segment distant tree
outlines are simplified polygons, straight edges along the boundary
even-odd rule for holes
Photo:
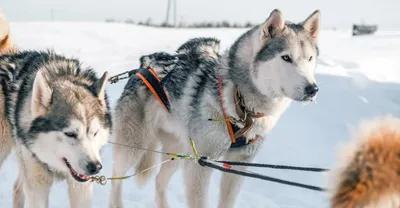
[[[244,27],[248,28],[253,27],[253,24],[250,22],[246,22]]]
[[[229,22],[224,20],[223,22],[222,20],[221,26],[225,28],[230,28],[231,26]]]
[[[135,21],[131,19],[127,19],[126,21],[125,19],[125,23],[130,24],[135,24]]]
[[[150,26],[152,25],[152,19],[150,17],[146,20],[145,25]]]
[[[116,20],[111,18],[109,18],[104,21],[109,23],[112,22],[116,22]]]
[[[240,28],[241,26],[241,25],[235,22],[236,23],[232,24],[232,27],[235,28]]]

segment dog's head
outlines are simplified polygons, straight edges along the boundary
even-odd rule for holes
[[[290,98],[297,101],[304,101],[313,100],[316,96],[318,89],[314,75],[317,62],[318,52],[317,41],[319,33],[320,12],[317,10],[310,15],[302,22],[298,24],[287,22],[283,19],[282,14],[279,10],[274,10],[266,21],[259,28],[260,33],[256,34],[261,42],[262,48],[256,52],[255,59],[252,64],[252,78],[257,87],[261,92],[265,93],[272,88],[274,92]]]
[[[30,106],[32,117],[31,127],[29,132],[33,142],[29,146],[30,150],[37,156],[39,160],[47,164],[52,169],[66,174],[70,174],[76,180],[82,182],[89,180],[89,176],[99,173],[102,168],[100,157],[100,148],[107,143],[111,128],[111,118],[108,108],[105,91],[105,87],[107,80],[107,72],[99,79],[91,77],[91,82],[87,79],[77,76],[56,77],[58,73],[52,74],[47,72],[45,68],[38,71],[33,84],[33,88]]]

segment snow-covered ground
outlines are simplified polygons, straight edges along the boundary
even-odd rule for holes
[[[393,31],[381,32],[373,36],[351,37],[351,31],[322,31],[320,41],[321,52],[317,78],[320,88],[320,92],[316,103],[306,105],[294,103],[283,116],[270,134],[264,148],[253,162],[323,167],[328,168],[334,164],[338,147],[349,139],[350,133],[357,125],[360,120],[386,114],[400,115],[400,32]],[[160,29],[120,24],[90,23],[67,23],[12,23],[12,33],[16,44],[27,49],[40,49],[53,48],[59,53],[80,58],[85,64],[90,65],[100,72],[107,71],[112,75],[137,67],[139,55],[160,51],[173,52],[178,46],[189,38],[201,36],[212,36],[221,39],[222,49],[229,47],[238,36],[243,33],[244,29]],[[327,197],[322,193],[255,179],[246,179],[237,203],[236,207],[299,208],[315,208],[328,207]],[[154,207],[154,180],[143,188],[139,190],[131,179],[124,182],[124,202],[127,207]],[[18,171],[14,156],[11,156],[0,170],[0,207],[10,207],[12,199],[12,187]],[[327,181],[325,175],[318,173],[304,173],[263,169],[251,169],[261,173],[289,180],[325,187]],[[171,207],[186,207],[182,179],[182,171],[174,175],[169,187],[169,200]],[[50,199],[50,207],[54,208],[69,207],[66,187],[66,183],[56,183],[52,189]],[[111,185],[102,186],[95,184],[94,197],[94,207],[98,208],[107,207]],[[218,199],[220,173],[214,171],[209,192],[210,207],[216,207]],[[102,155],[104,168],[102,174],[110,176],[112,168],[111,145],[107,145]],[[113,106],[120,94],[126,82],[107,86]]]

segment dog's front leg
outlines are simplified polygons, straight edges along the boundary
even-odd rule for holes
[[[228,173],[224,173],[222,176],[220,192],[219,208],[233,208],[237,197],[239,193],[244,180],[244,177],[234,174]],[[225,160],[230,161],[247,162],[251,162],[255,155],[258,151],[258,143],[254,144],[251,144],[247,146],[235,149],[230,149],[225,153],[224,158]],[[241,171],[248,169],[245,167],[241,167],[239,166],[234,168]]]
[[[196,163],[186,161],[184,173],[185,181],[186,195],[187,203],[189,208],[202,208],[207,207],[208,200],[207,197],[208,196],[207,189],[209,185],[210,177],[213,170],[207,167],[203,167]]]
[[[68,188],[70,203],[70,207],[73,208],[91,208],[92,206],[92,193],[93,185],[91,182],[79,183],[81,182],[72,181],[75,179],[68,179]]]
[[[51,184],[45,183],[35,182],[29,181],[31,182],[24,181],[23,184],[24,190],[24,194],[26,198],[27,208],[48,208],[49,195],[50,191]]]
[[[22,180],[15,182],[22,185],[25,198],[27,206],[27,208],[48,208],[49,195],[51,186],[53,182],[53,178],[49,171],[47,170],[33,158],[31,156],[23,157],[23,161],[20,167],[23,172],[21,178],[17,178],[17,180]],[[20,194],[16,192],[14,194],[14,198],[18,197]]]
[[[186,193],[186,197],[187,203],[189,208],[203,208],[208,207],[208,189],[211,175],[213,169],[208,167],[204,167],[198,164],[191,161],[185,161],[184,172]],[[230,141],[226,134],[224,139],[217,140],[214,138],[221,138],[221,135],[214,133],[216,132],[209,131],[208,134],[194,134],[193,138],[200,138],[202,135],[203,139],[202,140],[194,141],[197,149],[200,154],[212,158],[219,158],[229,147],[230,143],[225,141]],[[203,130],[198,132],[204,132]]]
[[[20,169],[16,180],[14,184],[13,195],[13,208],[24,208],[25,201],[25,197],[23,191],[23,173],[21,169]]]

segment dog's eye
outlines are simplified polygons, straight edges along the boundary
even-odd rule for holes
[[[313,56],[310,56],[309,59],[310,62],[313,58]]]
[[[292,58],[291,60],[290,56],[286,55],[284,55],[283,54],[282,59],[287,62],[292,63]]]
[[[94,133],[94,138],[98,133],[99,131],[98,131]]]
[[[77,134],[73,132],[64,132],[64,134],[68,137],[77,139],[75,138],[77,138]]]

